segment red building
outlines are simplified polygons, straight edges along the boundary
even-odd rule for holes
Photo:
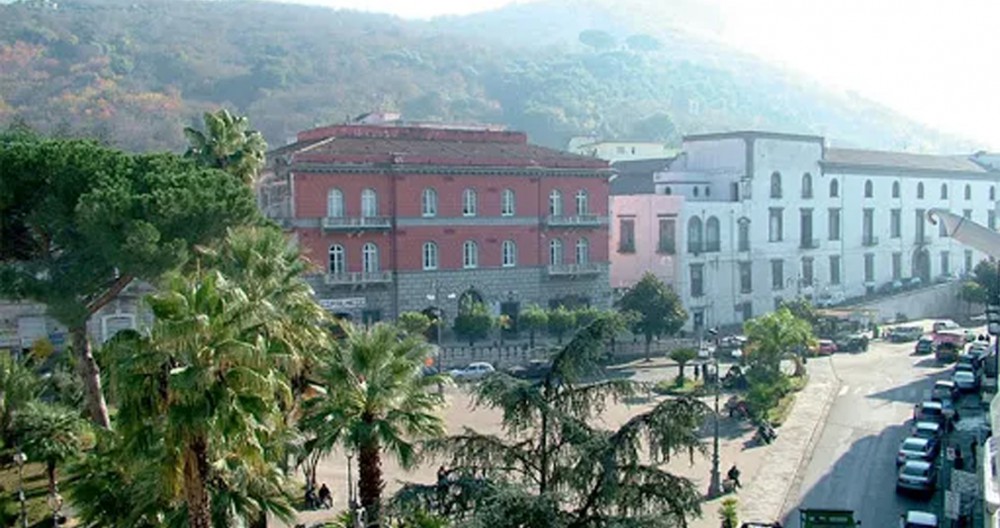
[[[400,312],[442,309],[449,318],[467,301],[481,301],[498,313],[516,314],[525,302],[548,306],[562,302],[606,305],[610,300],[608,273],[608,199],[610,170],[604,161],[530,145],[525,134],[486,127],[450,127],[423,125],[349,124],[312,129],[299,133],[295,143],[271,152],[261,187],[261,204],[266,214],[291,230],[316,267],[314,286],[323,305],[342,316],[367,322],[396,317]]]

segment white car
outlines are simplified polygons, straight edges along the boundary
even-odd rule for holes
[[[974,392],[978,387],[978,381],[977,377],[973,372],[966,370],[961,370],[954,373],[952,377],[953,382],[959,391],[964,392]]]
[[[451,377],[458,381],[464,381],[478,380],[496,371],[492,364],[485,362],[474,362],[463,368],[451,370],[449,373]]]
[[[911,510],[901,516],[900,523],[900,528],[938,528],[939,526],[937,516],[931,513]]]

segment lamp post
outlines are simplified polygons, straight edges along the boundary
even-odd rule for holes
[[[437,374],[441,375],[441,357],[443,353],[442,342],[442,335],[444,327],[445,312],[443,306],[436,306],[438,311],[436,325],[435,339],[437,347],[437,352],[435,359]],[[434,291],[426,296],[427,300],[433,302],[437,302],[441,297],[439,281],[434,281]],[[452,300],[458,296],[454,293],[448,293],[446,296],[447,299]],[[443,384],[438,383],[438,388],[439,394],[443,394]]]
[[[713,354],[715,371],[714,418],[713,449],[709,489],[707,494],[710,499],[720,496],[722,493],[720,461],[720,436],[719,425],[720,411],[719,407],[720,393],[720,376],[718,356],[718,329],[712,328],[708,332],[711,337],[715,340],[716,349],[716,353]]]
[[[22,452],[18,451],[14,456],[14,460],[18,467],[18,496],[20,504],[21,514],[21,524],[22,528],[27,528],[26,499],[23,486],[23,468],[27,460],[27,456]]]

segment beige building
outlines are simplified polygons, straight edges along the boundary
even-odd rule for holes
[[[588,137],[576,137],[571,140],[567,148],[571,153],[602,159],[611,162],[641,160],[663,158],[670,158],[677,155],[679,150],[661,142],[625,141],[603,141]]]

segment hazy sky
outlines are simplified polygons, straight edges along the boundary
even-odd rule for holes
[[[806,74],[838,89],[852,90],[938,128],[983,142],[985,147],[1000,149],[1000,0],[700,0],[705,4],[718,8],[722,22],[710,30],[714,38]],[[294,0],[300,2],[392,13],[406,17],[424,18],[444,14],[462,14],[496,8],[517,0]],[[670,0],[662,0],[665,9],[670,9]]]

